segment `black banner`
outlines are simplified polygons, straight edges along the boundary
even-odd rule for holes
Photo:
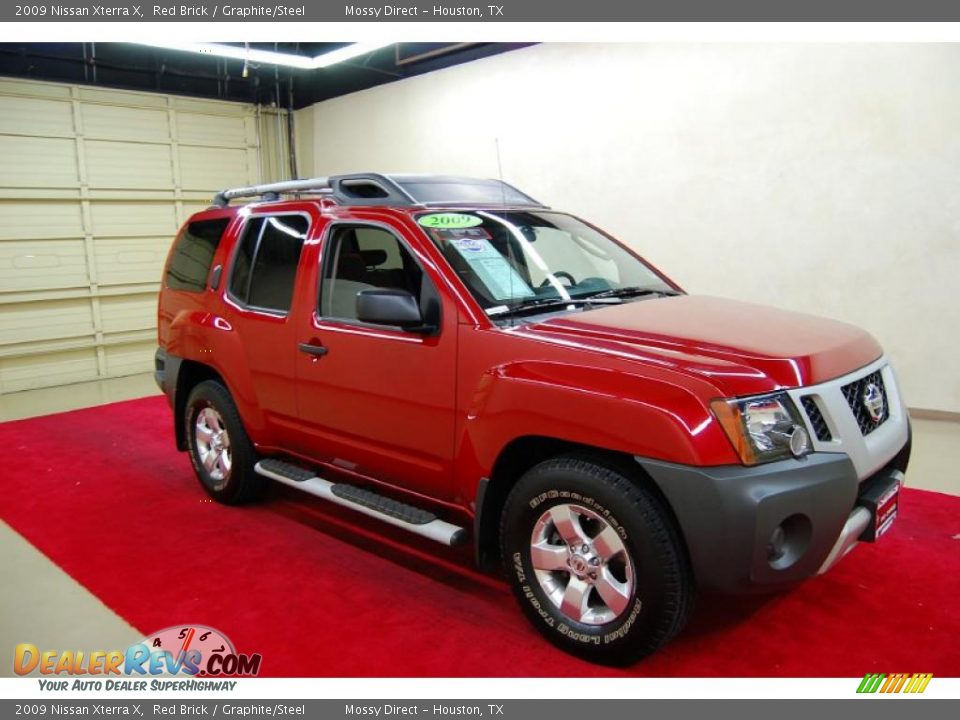
[[[365,0],[286,0],[282,2],[239,0],[232,2],[189,1],[181,3],[116,0],[61,0],[52,2],[3,3],[0,7],[0,21],[7,22],[307,22],[581,22],[687,22],[936,22],[960,20],[960,3],[955,0],[807,0],[803,2],[786,2],[782,0],[610,0],[460,0],[394,0],[388,3]]]
[[[0,717],[45,720],[53,718],[94,716],[136,718],[140,720],[155,720],[177,718],[315,718],[325,720],[388,719],[401,718],[440,719],[483,718],[487,720],[580,720],[587,718],[646,718],[652,720],[669,717],[732,718],[739,720],[809,720],[816,717],[868,718],[872,720],[901,720],[907,712],[912,720],[932,720],[955,716],[958,702],[946,700],[861,699],[855,700],[610,700],[603,699],[495,700],[208,700],[199,698],[122,700],[79,700],[50,698],[24,701],[0,700]],[[591,682],[585,678],[572,678],[569,685],[589,687]]]

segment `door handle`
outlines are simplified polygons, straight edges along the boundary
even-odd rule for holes
[[[298,347],[300,351],[317,356],[325,356],[328,352],[328,348],[321,345],[316,345],[308,343],[300,343]]]

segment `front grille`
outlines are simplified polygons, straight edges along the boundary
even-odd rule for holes
[[[826,423],[820,410],[812,396],[802,396],[801,402],[816,437],[820,441],[827,442],[832,440],[832,435]]]
[[[856,420],[863,435],[868,435],[885,422],[889,417],[889,405],[883,379],[879,370],[840,388]],[[867,403],[871,402],[877,414],[874,418]]]

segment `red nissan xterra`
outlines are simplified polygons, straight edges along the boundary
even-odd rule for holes
[[[683,627],[698,589],[735,592],[784,587],[827,570],[860,541],[873,542],[892,525],[910,449],[910,422],[888,359],[872,336],[850,325],[731,300],[691,295],[622,244],[583,220],[549,209],[502,181],[363,173],[222,191],[212,207],[189,218],[172,245],[160,295],[156,378],[173,407],[177,447],[189,452],[197,477],[213,499],[230,504],[253,500],[271,479],[447,545],[472,543],[478,564],[501,561],[520,604],[536,628],[557,645],[588,660],[628,663],[662,646]],[[239,197],[255,198],[248,206],[229,207]]]

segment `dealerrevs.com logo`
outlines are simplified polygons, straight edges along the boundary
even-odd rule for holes
[[[36,673],[45,676],[85,676],[100,677],[121,676],[134,677],[138,676],[155,677],[162,676],[219,677],[256,676],[260,671],[262,658],[259,653],[247,654],[237,652],[232,642],[220,631],[204,625],[181,625],[167,628],[151,635],[123,650],[96,650],[90,651],[41,649],[29,642],[16,645],[14,656],[14,672],[21,676]]]

